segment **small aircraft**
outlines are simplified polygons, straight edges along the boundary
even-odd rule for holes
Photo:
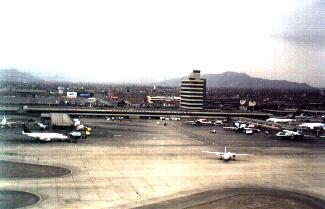
[[[69,139],[69,137],[65,135],[58,133],[53,133],[37,132],[33,132],[29,129],[27,128],[25,124],[23,124],[23,129],[22,134],[26,135],[34,139],[40,140],[41,141],[48,142],[56,139],[61,140],[65,140]]]
[[[276,134],[277,137],[287,138],[294,139],[301,139],[305,136],[300,132],[298,131],[284,130],[282,131],[281,131],[277,133]]]
[[[217,152],[203,151],[201,152],[215,154],[220,158],[218,159],[226,161],[232,160],[235,160],[236,156],[252,156],[252,154],[240,154],[229,152],[228,153],[226,148],[225,146],[225,151],[223,152]]]
[[[286,118],[270,118],[266,120],[267,122],[280,123],[290,123],[296,120],[293,119],[287,118]]]

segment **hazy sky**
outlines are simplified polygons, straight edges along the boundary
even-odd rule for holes
[[[282,79],[300,82],[306,82],[314,86],[325,86],[325,1],[287,0],[255,0],[221,1],[163,0],[159,1],[149,0],[122,0],[110,1],[56,0],[50,1],[42,0],[0,1],[0,69],[14,68],[26,71],[32,70],[39,73],[49,72],[74,76],[92,81],[115,81],[160,80],[187,75],[194,69],[199,69],[204,73],[220,73],[226,71],[246,72],[252,76],[274,79]]]

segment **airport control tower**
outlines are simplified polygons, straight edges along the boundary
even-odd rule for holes
[[[193,110],[202,110],[204,107],[204,103],[206,95],[206,79],[201,78],[200,71],[201,70],[193,70],[188,79],[184,80],[181,81],[181,99],[180,106],[182,109]]]

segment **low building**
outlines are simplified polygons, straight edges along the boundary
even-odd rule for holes
[[[48,96],[48,92],[46,90],[36,89],[18,89],[13,92],[10,93],[13,95],[24,97],[32,97],[34,98],[38,96]]]
[[[181,99],[180,97],[172,96],[147,96],[146,101],[146,103],[151,104],[163,106],[179,106]]]
[[[233,98],[207,98],[205,101],[205,109],[230,109],[235,110],[239,109],[240,105],[240,99],[237,97]]]

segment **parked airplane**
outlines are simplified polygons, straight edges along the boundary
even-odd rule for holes
[[[265,121],[276,123],[290,123],[296,120],[288,118],[270,118]]]
[[[227,161],[230,160],[235,160],[236,156],[252,156],[252,154],[239,154],[231,152],[227,152],[227,150],[225,146],[225,151],[223,152],[217,152],[203,151],[201,152],[215,154],[220,157],[218,158],[221,160]]]
[[[304,136],[301,132],[297,131],[284,130],[282,131],[281,131],[277,133],[276,134],[277,137],[285,138],[296,139],[302,139]]]
[[[52,140],[58,139],[61,140],[65,140],[69,139],[69,137],[65,135],[58,133],[54,133],[36,132],[31,132],[31,130],[27,128],[25,124],[23,124],[23,129],[22,134],[26,135],[34,139],[36,139],[42,141],[48,142]]]
[[[325,124],[323,123],[304,123],[300,125],[299,126],[299,127],[308,128],[313,130],[315,128],[321,128],[325,130]]]

